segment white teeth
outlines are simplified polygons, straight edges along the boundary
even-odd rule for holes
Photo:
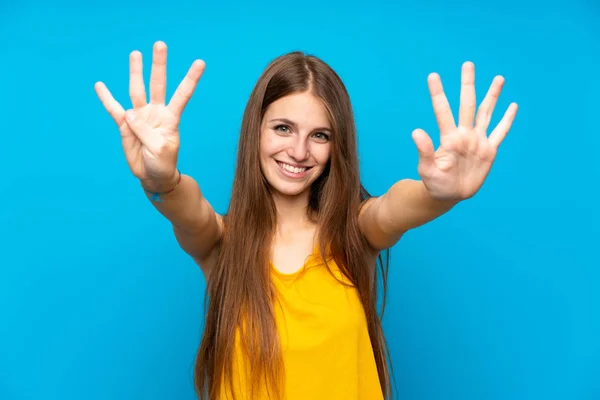
[[[281,163],[282,167],[286,170],[290,172],[298,174],[298,173],[303,172],[307,169],[305,168],[296,168],[284,163]]]

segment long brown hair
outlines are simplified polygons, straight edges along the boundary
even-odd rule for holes
[[[299,52],[292,52],[274,59],[261,75],[250,96],[243,117],[238,146],[237,163],[229,208],[224,220],[225,230],[217,263],[208,280],[205,304],[208,298],[204,331],[195,366],[195,389],[200,399],[217,400],[223,383],[234,392],[232,375],[236,336],[238,332],[250,369],[249,386],[257,392],[263,383],[274,398],[281,398],[281,384],[284,374],[274,314],[275,291],[270,279],[270,249],[276,226],[276,208],[259,163],[259,138],[262,119],[269,105],[280,98],[295,93],[309,91],[323,102],[328,112],[333,131],[330,161],[320,177],[311,186],[308,215],[317,222],[320,253],[324,256],[326,247],[342,271],[357,289],[365,312],[382,390],[386,398],[391,398],[389,352],[381,324],[385,303],[389,257],[388,250],[386,260],[379,254],[378,261],[383,287],[381,315],[377,313],[378,277],[376,265],[372,265],[372,250],[359,229],[358,220],[359,208],[369,195],[360,182],[355,123],[349,96],[339,76],[324,62],[317,57]],[[253,393],[246,394],[253,399]]]

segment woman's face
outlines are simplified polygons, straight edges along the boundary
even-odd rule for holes
[[[262,172],[270,185],[277,193],[286,196],[297,196],[303,194],[307,195],[312,184],[321,174],[325,168],[330,158],[332,129],[329,120],[326,109],[320,100],[308,92],[303,92],[286,96],[272,103],[266,111],[261,125],[260,146],[260,164]]]

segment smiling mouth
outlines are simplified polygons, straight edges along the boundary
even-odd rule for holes
[[[275,160],[278,165],[283,173],[288,176],[295,177],[303,177],[306,173],[306,172],[312,168],[313,167],[299,167],[295,166]]]

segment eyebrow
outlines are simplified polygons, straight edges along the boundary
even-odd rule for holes
[[[285,123],[295,128],[297,128],[297,124],[290,120],[285,118],[274,118],[276,119],[272,119],[268,122],[275,122],[277,121]],[[313,129],[313,131],[326,131],[331,132],[332,130],[331,128],[325,127],[321,127]]]

